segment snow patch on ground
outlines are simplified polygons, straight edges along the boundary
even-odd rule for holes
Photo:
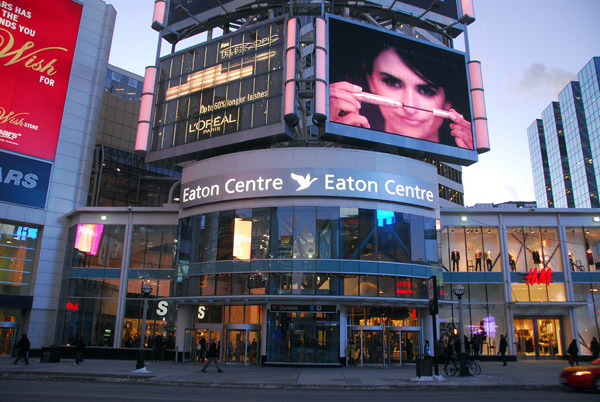
[[[412,377],[411,380],[413,382],[422,382],[441,381],[448,381],[445,377],[438,375],[433,375],[435,376],[430,376]]]

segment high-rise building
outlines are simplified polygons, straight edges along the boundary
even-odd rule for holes
[[[598,186],[600,182],[600,114],[597,100],[600,95],[599,85],[600,75],[600,57],[595,57],[578,73],[579,80],[571,82],[559,93],[558,102],[552,102],[542,113],[542,119],[537,119],[528,129],[528,136],[536,199],[539,207],[570,208],[600,208],[600,201],[598,197]]]

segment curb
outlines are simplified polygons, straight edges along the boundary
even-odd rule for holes
[[[353,385],[311,384],[307,385],[303,384],[246,383],[234,382],[202,382],[173,380],[169,381],[160,380],[151,375],[136,375],[126,376],[106,374],[80,374],[29,372],[25,373],[5,372],[0,372],[0,379],[28,379],[64,381],[88,381],[106,383],[123,383],[179,386],[221,388],[249,388],[272,389],[328,389],[351,390],[413,390],[437,388],[444,389],[479,390],[483,389],[488,390],[539,390],[550,391],[565,390],[566,388],[560,385],[507,383],[503,384],[492,384],[488,383],[472,384],[458,383],[450,381],[429,381],[407,382],[402,384],[386,385]]]

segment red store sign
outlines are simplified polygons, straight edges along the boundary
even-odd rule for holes
[[[529,273],[526,277],[526,281],[527,285],[542,284],[550,285],[551,281],[551,276],[552,270],[546,267],[541,269],[538,274],[538,268],[534,268],[530,269]]]
[[[54,160],[66,95],[83,6],[71,0],[38,1],[34,0],[0,0],[0,148],[49,160]]]

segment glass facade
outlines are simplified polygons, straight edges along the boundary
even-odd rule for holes
[[[498,228],[494,227],[483,227],[479,226],[471,227],[447,227],[443,228],[441,237],[442,259],[442,266],[446,271],[457,272],[489,272],[502,270],[502,263],[499,240]]]
[[[171,187],[181,178],[181,168],[177,166],[157,167],[146,164],[143,156],[105,146],[97,146],[94,158],[94,167],[90,184],[91,190],[88,197],[88,205],[106,207],[131,206],[159,207],[171,201],[168,198]]]
[[[109,67],[106,74],[104,88],[106,92],[116,95],[131,101],[141,102],[142,91],[143,87],[143,77],[135,78],[133,74],[125,72],[126,71],[118,72],[114,67],[110,66]]]
[[[444,299],[456,301],[457,297],[453,291],[454,287],[459,284],[465,286],[465,293],[463,297],[463,329],[465,336],[469,339],[469,344],[465,344],[466,351],[472,354],[494,355],[498,353],[500,335],[507,333],[506,311],[502,291],[502,283],[476,283],[468,282],[464,283],[454,282],[451,275],[444,283]],[[448,307],[440,309],[439,315],[440,327],[440,338],[447,341],[454,338],[459,339],[458,335],[460,330],[458,306],[454,304]]]
[[[91,346],[112,346],[116,343],[123,347],[135,347],[139,345],[143,302],[141,288],[142,282],[152,285],[151,299],[148,303],[145,344],[149,346],[158,334],[166,341],[174,342],[174,321],[162,319],[157,297],[169,297],[174,275],[174,259],[176,248],[177,226],[147,225],[133,225],[129,243],[126,225],[80,224],[70,229],[68,243],[73,244],[64,273],[57,338],[61,344],[70,344],[77,333],[81,333],[86,343]],[[124,310],[122,328],[116,321],[120,306]],[[120,298],[121,284],[125,285],[125,300]],[[117,333],[122,333],[121,339],[114,339]]]
[[[202,336],[218,337],[225,361],[234,364],[291,363],[340,365],[341,351],[351,339],[357,346],[356,365],[404,364],[414,362],[426,339],[432,339],[423,326],[428,291],[426,277],[437,272],[436,257],[440,251],[442,264],[439,318],[440,337],[446,341],[458,339],[459,314],[453,289],[459,283],[467,289],[463,301],[464,328],[470,354],[498,355],[499,334],[507,334],[510,341],[509,354],[542,358],[563,355],[568,336],[568,309],[560,310],[562,302],[584,303],[573,311],[578,330],[586,342],[599,333],[596,260],[600,234],[600,227],[532,225],[507,213],[504,226],[488,224],[487,217],[469,217],[465,224],[440,227],[439,251],[434,219],[391,211],[327,206],[288,206],[226,210],[179,219],[179,225],[118,225],[78,224],[71,229],[69,241],[73,244],[61,305],[60,343],[69,343],[73,334],[83,331],[87,344],[132,348],[139,346],[143,313],[142,283],[151,283],[153,290],[148,301],[145,346],[150,349],[158,335],[172,352],[176,341],[175,325],[182,303],[192,307],[193,320],[185,334],[185,349],[195,359],[195,347]],[[318,310],[305,302],[307,295],[325,310]],[[285,298],[282,304],[267,300],[271,297]],[[542,305],[554,306],[546,315]]]
[[[594,56],[578,74],[578,81],[572,81],[559,93],[558,102],[553,102],[542,112],[542,120],[538,119],[528,128],[529,145],[535,189],[536,200],[539,207],[580,208],[600,208],[598,191],[600,172],[600,109],[597,100],[600,95],[600,58]]]
[[[11,295],[29,295],[31,289],[32,277],[37,251],[38,240],[40,229],[36,227],[32,227],[14,223],[8,221],[0,220],[0,293]]]
[[[180,226],[180,261],[191,264],[190,270],[196,270],[193,266],[204,262],[225,261],[241,261],[267,259],[316,260],[349,260],[397,262],[433,266],[437,266],[437,236],[434,219],[397,212],[354,208],[320,207],[274,207],[214,212],[183,219]]]
[[[594,227],[567,227],[566,232],[568,251],[568,257],[571,271],[600,271],[600,228]]]

